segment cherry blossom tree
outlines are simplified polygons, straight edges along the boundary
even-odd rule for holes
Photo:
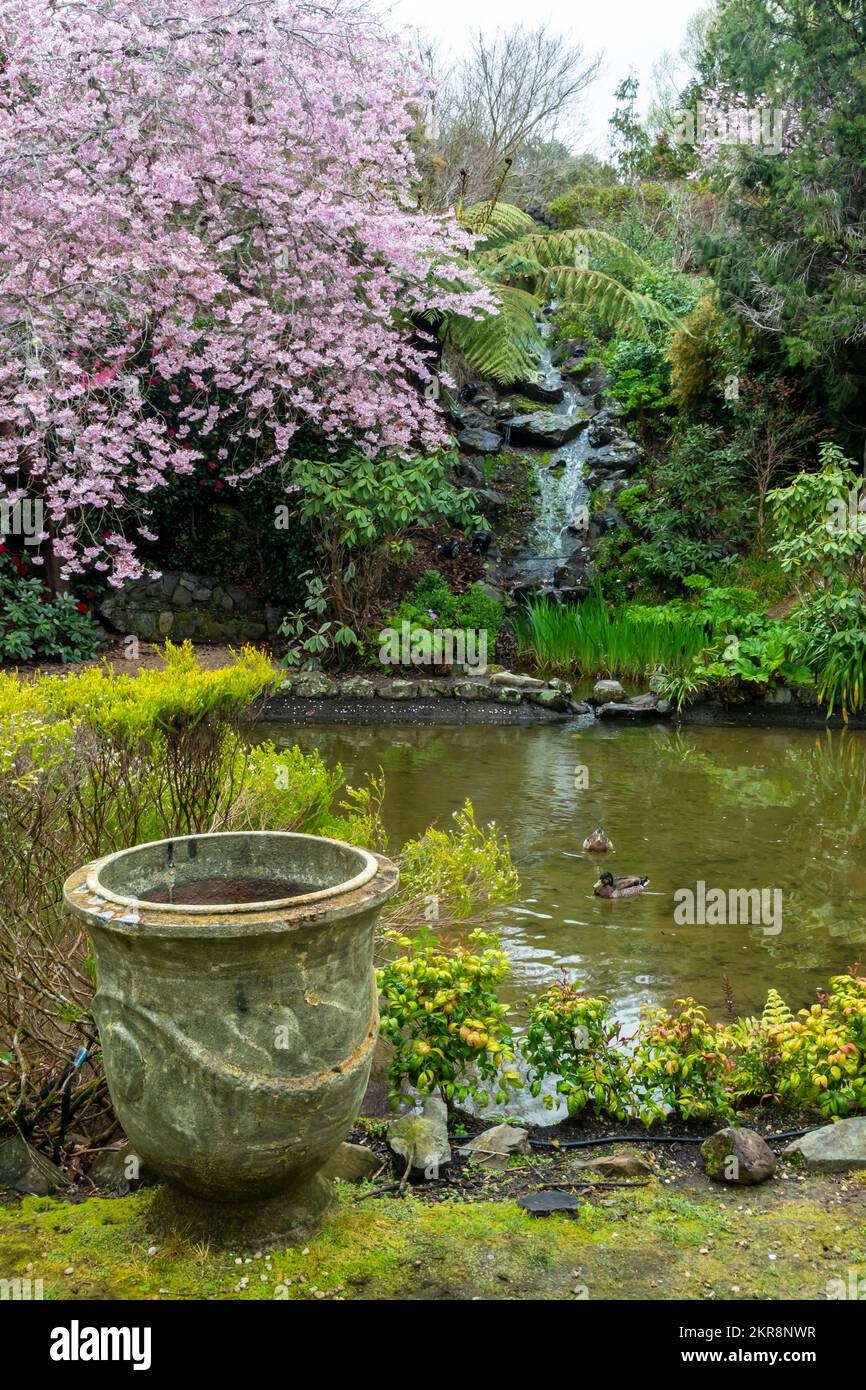
[[[450,215],[432,216],[418,206],[411,134],[417,116],[421,75],[366,11],[289,0],[0,0],[0,499],[39,498],[46,522],[37,560],[55,585],[93,565],[114,585],[139,573],[134,533],[147,537],[147,497],[173,471],[190,472],[209,438],[219,436],[221,467],[256,450],[256,471],[288,453],[297,430],[306,425],[333,443],[349,436],[369,456],[437,447],[445,432],[430,383],[435,363],[419,325],[430,312],[484,315],[492,304],[466,263],[473,240]],[[167,391],[173,406],[173,427],[153,402]]]

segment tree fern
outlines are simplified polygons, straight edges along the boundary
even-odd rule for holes
[[[680,329],[680,320],[651,296],[630,290],[612,275],[580,263],[581,251],[618,259],[624,271],[634,275],[646,273],[652,268],[640,255],[609,234],[598,229],[573,229],[548,233],[538,231],[532,217],[512,205],[493,200],[471,206],[460,213],[461,224],[482,237],[471,256],[471,263],[499,300],[500,312],[479,320],[452,315],[445,324],[445,334],[480,374],[506,386],[533,374],[543,345],[538,323],[543,305],[553,298],[583,306],[616,329],[635,338],[647,338],[652,322]]]
[[[495,290],[500,306],[499,314],[477,319],[453,316],[448,323],[448,337],[482,376],[503,384],[526,378],[535,371],[542,343],[537,322],[539,303],[535,296],[514,286],[496,285]]]

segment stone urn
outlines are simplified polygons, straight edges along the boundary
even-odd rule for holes
[[[303,1240],[315,1229],[331,1198],[331,1186],[319,1172],[349,1132],[365,1091],[378,1031],[377,995],[373,969],[373,931],[379,908],[399,884],[397,868],[382,857],[335,840],[299,834],[267,831],[194,835],[138,845],[86,865],[71,875],[64,886],[65,903],[85,920],[93,946],[97,985],[94,1006],[111,1098],[133,1152],[167,1181],[152,1208],[152,1223],[240,1245]]]

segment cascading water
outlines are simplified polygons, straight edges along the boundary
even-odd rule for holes
[[[554,451],[540,454],[522,451],[534,468],[537,490],[536,513],[524,550],[515,559],[518,568],[540,589],[553,588],[555,574],[585,538],[589,520],[588,505],[589,491],[585,478],[585,463],[592,453],[585,428],[574,439]],[[564,379],[554,364],[551,350],[547,345],[549,323],[541,326],[545,344],[539,359],[537,378],[546,386],[563,389],[563,402],[548,407],[555,415],[588,421],[592,412],[591,402],[574,386]]]

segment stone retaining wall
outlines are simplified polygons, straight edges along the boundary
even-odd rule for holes
[[[283,617],[282,611],[239,586],[223,584],[212,578],[181,571],[166,571],[158,578],[147,578],[131,582],[105,599],[99,609],[100,616],[120,633],[134,635],[148,641],[166,638],[212,644],[254,642],[275,636]]]

